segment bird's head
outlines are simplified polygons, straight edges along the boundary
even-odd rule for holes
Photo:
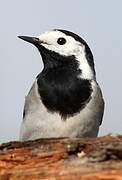
[[[85,41],[79,36],[69,31],[57,29],[55,29],[44,33],[37,37],[21,36],[17,36],[20,38],[26,41],[31,43],[36,46],[39,50],[41,54],[44,64],[44,66],[51,66],[52,68],[53,64],[55,64],[60,65],[66,62],[69,63],[72,61],[77,62],[78,66],[76,67],[79,68],[81,71],[81,77],[85,79],[94,79],[95,77],[95,73],[93,57],[92,53],[89,47]]]

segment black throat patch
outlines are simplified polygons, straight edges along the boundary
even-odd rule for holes
[[[68,117],[72,116],[77,113],[78,113],[83,109],[90,99],[91,97],[92,90],[91,86],[91,82],[88,80],[84,80],[78,77],[82,73],[80,69],[78,68],[79,66],[77,61],[74,56],[67,57],[63,56],[61,56],[58,54],[54,52],[44,52],[45,50],[41,53],[44,63],[44,68],[42,72],[37,76],[38,92],[39,90],[40,97],[43,103],[49,111],[59,113],[64,120]]]

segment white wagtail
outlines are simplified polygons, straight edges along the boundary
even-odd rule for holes
[[[58,137],[96,137],[98,133],[100,124],[101,126],[104,110],[104,101],[102,95],[101,90],[96,80],[96,77],[92,52],[86,42],[79,36],[71,32],[64,30],[59,29],[55,29],[44,33],[37,37],[19,36],[19,38],[35,45],[38,49],[41,55],[44,65],[42,72],[38,75],[33,85],[25,99],[25,104],[23,116],[23,121],[21,127],[20,136],[20,140],[24,141],[27,140],[31,140],[39,138]]]

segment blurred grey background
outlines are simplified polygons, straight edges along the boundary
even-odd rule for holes
[[[110,133],[122,133],[122,70],[122,59],[121,55],[122,49],[122,0],[104,0],[100,1],[96,0],[88,1],[90,0],[79,0],[75,1],[63,0],[59,1],[55,0],[33,1],[35,0],[23,0],[19,1],[13,0],[9,1],[7,0],[1,1],[0,6],[0,88],[0,142],[3,142],[11,140],[18,139],[20,126],[21,121],[25,95],[27,94],[37,74],[42,70],[43,64],[37,49],[33,46],[24,42],[17,38],[18,35],[37,35],[51,29],[58,28],[70,30],[78,34],[86,40],[93,52],[96,66],[97,75],[97,79],[102,88],[106,104],[104,119],[102,126],[101,126],[99,135],[104,135]]]

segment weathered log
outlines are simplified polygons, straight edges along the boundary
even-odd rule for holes
[[[22,142],[11,142],[0,145],[0,180],[28,180],[26,179],[33,180],[39,179],[54,180],[75,180],[79,179],[86,180],[122,180],[122,136],[112,136],[108,135],[103,137],[95,138],[90,138],[70,139],[66,138],[40,139],[32,141]]]

